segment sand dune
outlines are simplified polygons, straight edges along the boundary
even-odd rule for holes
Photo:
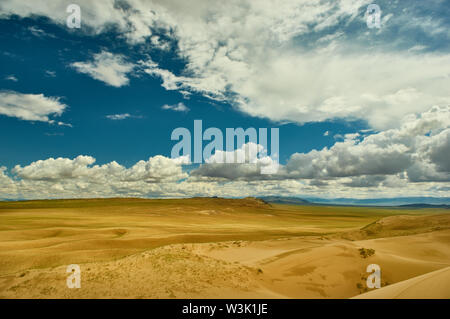
[[[416,298],[425,299],[450,298],[450,267],[442,269],[406,280],[377,290],[365,293],[355,297],[357,299],[418,299]]]
[[[381,265],[383,286],[389,285],[373,292],[375,297],[396,282],[423,274],[429,274],[436,270],[450,267],[449,246],[450,231],[441,231],[432,233],[384,239],[348,242],[335,242],[317,238],[300,238],[250,242],[242,241],[215,243],[170,245],[113,261],[82,264],[83,284],[82,289],[68,289],[65,285],[65,267],[30,270],[14,275],[0,277],[0,289],[2,298],[350,298],[362,292],[356,284],[364,285],[366,276],[365,269],[368,264],[375,263]],[[448,291],[430,282],[430,286],[420,286],[419,295],[414,295],[414,290],[407,296],[412,298],[426,296],[424,292],[434,290],[429,294],[441,298],[450,298]],[[374,256],[361,258],[359,251],[361,247],[376,249]],[[432,241],[438,244],[429,260],[422,259]],[[414,252],[407,249],[412,243],[415,247]]]
[[[234,200],[193,199],[184,201],[140,201],[112,202],[93,201],[81,202],[82,208],[73,207],[74,203],[48,203],[57,207],[50,209],[24,207],[0,209],[0,298],[350,298],[359,295],[363,298],[419,298],[431,296],[438,298],[450,298],[449,292],[442,283],[448,282],[450,259],[450,215],[447,211],[399,210],[271,205],[252,199],[241,202]],[[370,291],[366,286],[366,266],[377,263],[381,268],[382,289]],[[66,266],[70,264],[79,264],[82,272],[82,289],[68,289],[66,285]]]
[[[373,263],[380,265],[382,272],[382,286],[387,285],[439,269],[450,266],[450,230],[417,235],[360,241],[344,241],[326,240],[318,238],[299,238],[295,239],[253,243],[243,243],[240,248],[231,247],[205,251],[204,255],[227,261],[236,262],[263,270],[258,279],[258,283],[267,290],[287,298],[348,298],[366,291],[366,266]],[[359,252],[360,248],[375,249],[375,255],[363,259]]]

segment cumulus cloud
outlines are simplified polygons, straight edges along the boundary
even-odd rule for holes
[[[40,198],[133,196],[148,197],[227,196],[256,196],[272,195],[295,196],[363,197],[402,196],[449,196],[450,168],[448,163],[450,144],[450,107],[440,107],[436,106],[425,112],[411,115],[404,118],[400,127],[370,134],[348,134],[329,148],[294,154],[272,174],[261,174],[261,168],[277,165],[260,144],[247,143],[240,148],[229,152],[216,150],[201,166],[187,171],[183,165],[190,164],[187,156],[173,159],[159,155],[140,161],[128,168],[114,161],[101,165],[95,165],[95,158],[88,156],[79,156],[75,158],[53,158],[37,161],[25,166],[17,165],[9,173],[5,167],[0,167],[0,198]],[[231,157],[235,163],[226,162]]]
[[[320,151],[315,150],[305,154],[296,154],[292,155],[286,167],[290,174],[303,178],[343,177],[348,176],[387,174],[394,174],[405,169],[411,165],[411,160],[409,155],[404,153],[409,150],[405,145],[399,144],[392,144],[385,148],[366,141],[359,143],[354,140],[351,141],[339,142],[329,149],[325,149]]]
[[[363,1],[312,2],[308,1],[288,1],[277,7],[270,1],[259,1],[240,6],[231,1],[219,7],[205,9],[204,15],[189,12],[183,16],[176,10],[169,11],[171,15],[177,17],[174,29],[179,45],[180,55],[189,61],[182,76],[162,68],[153,63],[146,69],[147,73],[161,78],[163,87],[169,90],[192,90],[217,100],[228,100],[241,110],[253,116],[268,118],[277,121],[295,121],[300,123],[338,118],[357,118],[367,120],[371,126],[380,129],[396,127],[407,113],[425,111],[431,105],[447,105],[450,101],[447,88],[450,84],[450,56],[445,54],[416,54],[409,52],[385,52],[358,47],[346,48],[345,43],[333,41],[324,47],[320,46],[305,50],[289,42],[297,36],[309,36],[336,25],[342,20],[352,21],[367,2]],[[342,30],[327,35],[328,39],[341,38]],[[214,15],[214,21],[210,21],[208,13]]]
[[[450,71],[441,65],[450,65],[450,56],[408,56],[396,53],[376,53],[368,55],[351,53],[343,55],[338,53],[320,54],[286,54],[271,58],[264,68],[260,68],[249,81],[237,87],[241,100],[237,102],[242,110],[254,116],[267,117],[273,120],[294,120],[298,122],[321,121],[336,118],[355,118],[367,120],[372,127],[379,129],[397,127],[404,116],[412,112],[423,112],[432,105],[449,105],[450,96],[444,87],[450,84],[450,79],[446,76]],[[424,68],[424,60],[428,66]]]
[[[37,161],[25,166],[16,165],[11,171],[13,179],[5,174],[6,168],[0,166],[0,198],[38,198],[91,197],[132,196],[152,197],[157,196],[169,196],[173,193],[181,196],[177,188],[169,190],[189,175],[182,170],[182,165],[190,163],[186,157],[172,159],[159,155],[152,157],[145,161],[141,160],[128,169],[114,161],[103,165],[95,165],[95,157],[81,155],[73,159],[65,158],[52,158]]]
[[[187,62],[185,69],[177,73],[162,67],[150,60],[144,68],[146,73],[161,78],[163,87],[182,92],[194,91],[213,99],[226,100],[242,111],[254,116],[267,118],[277,121],[292,121],[300,123],[338,118],[356,118],[368,121],[373,128],[381,129],[396,128],[404,116],[412,112],[423,112],[432,105],[448,105],[450,96],[447,89],[450,85],[450,57],[446,52],[434,53],[424,50],[403,50],[393,47],[394,41],[388,35],[398,32],[404,35],[419,29],[429,39],[442,41],[448,34],[444,19],[436,19],[432,21],[417,10],[404,11],[393,3],[383,18],[383,42],[367,29],[364,18],[368,0],[342,0],[336,1],[290,0],[280,3],[274,0],[210,2],[195,0],[186,3],[182,1],[153,1],[131,0],[118,3],[114,0],[97,2],[94,6],[90,1],[80,0],[79,4],[83,10],[83,30],[90,34],[99,34],[114,25],[131,46],[147,42],[166,51],[168,43],[162,43],[155,30],[177,43],[176,53]],[[118,87],[126,84],[133,65],[122,58],[103,51],[90,62],[75,62],[76,69],[110,85]],[[66,20],[65,2],[37,0],[32,2],[5,0],[0,5],[4,18],[16,13],[20,16],[43,15],[62,25]],[[420,9],[422,4],[414,4]],[[377,47],[371,43],[376,40]]]
[[[354,187],[368,187],[382,184],[389,175],[412,182],[439,182],[450,181],[450,167],[448,159],[450,155],[450,107],[440,107],[436,106],[425,112],[405,117],[400,128],[383,131],[366,136],[355,133],[346,135],[343,141],[336,142],[332,147],[319,150],[313,150],[307,153],[294,153],[285,165],[280,167],[277,173],[269,176],[261,175],[255,165],[205,164],[192,172],[192,176],[201,176],[205,178],[219,178],[231,180],[287,180],[291,179],[312,180],[316,185],[320,181],[340,180],[344,185]],[[223,156],[219,150],[214,156]],[[394,179],[389,179],[389,183],[395,185]]]
[[[0,199],[6,199],[15,198],[16,192],[17,192],[15,183],[10,177],[6,175],[7,168],[3,166],[0,166]]]
[[[167,110],[169,110],[181,112],[188,112],[189,110],[190,109],[181,102],[179,103],[174,105],[170,105],[166,104],[162,106],[162,109]]]
[[[134,64],[127,62],[124,56],[110,53],[111,52],[103,51],[93,56],[93,61],[85,62],[75,62],[70,65],[78,71],[78,72],[88,74],[93,78],[114,87],[119,87],[128,85],[129,81],[128,75],[134,68]]]
[[[189,172],[182,167],[190,162],[187,157],[172,159],[159,155],[140,161],[128,168],[114,161],[101,165],[95,165],[95,159],[90,156],[79,156],[73,159],[63,158],[40,160],[25,166],[17,165],[11,171],[10,178],[5,167],[0,167],[0,198],[22,198],[101,197],[124,196],[155,197],[224,196],[234,197],[275,195],[292,196],[348,197],[359,198],[393,196],[450,196],[450,190],[445,182],[449,181],[448,155],[449,142],[450,110],[436,107],[427,112],[406,118],[400,129],[384,131],[367,136],[353,135],[329,148],[318,151],[292,155],[286,165],[280,167],[276,174],[262,176],[260,167],[271,164],[253,156],[253,151],[264,151],[261,146],[249,143],[232,152],[217,152],[207,159],[205,164]],[[245,160],[242,164],[229,164],[220,162],[228,153],[236,158],[243,155]]]
[[[60,102],[60,98],[56,97],[47,97],[42,94],[28,94],[11,91],[4,92],[0,92],[0,114],[29,121],[38,121],[59,124],[57,123],[65,124],[62,122],[56,122],[48,117],[52,116],[60,116],[66,109],[68,106]]]
[[[255,194],[314,195],[326,193],[330,196],[374,196],[378,194],[403,195],[449,195],[449,152],[450,56],[447,51],[430,51],[431,43],[448,43],[448,28],[444,19],[415,16],[421,10],[404,10],[400,8],[393,13],[383,8],[383,27],[374,33],[365,27],[364,12],[370,0],[341,0],[337,1],[289,0],[281,2],[272,0],[237,0],[210,2],[201,0],[181,1],[108,0],[95,2],[78,0],[83,12],[83,33],[99,35],[113,26],[130,45],[150,45],[165,52],[174,44],[173,50],[186,64],[182,70],[167,69],[150,58],[135,62],[128,57],[104,51],[94,55],[92,60],[71,64],[77,71],[116,87],[127,85],[131,74],[136,70],[161,79],[163,88],[184,93],[196,92],[212,99],[226,101],[245,113],[278,121],[292,121],[301,123],[339,118],[364,119],[375,131],[336,137],[336,143],[331,147],[293,155],[275,174],[262,176],[253,164],[227,165],[215,162],[203,164],[189,174],[183,171],[182,164],[163,157],[155,157],[126,168],[115,162],[96,166],[90,157],[48,160],[14,168],[13,179],[2,170],[0,174],[1,191],[8,189],[19,197],[72,196],[193,196],[197,195],[242,196]],[[65,108],[57,99],[36,95],[13,97],[0,93],[0,113],[25,119],[52,122],[48,116],[61,114]],[[47,1],[3,0],[0,4],[0,18],[42,16],[64,26],[67,17],[65,1]],[[420,44],[408,34],[419,30],[430,43]],[[431,6],[417,2],[414,6]]]
[[[34,162],[27,166],[23,167],[19,165],[15,166],[12,172],[16,174],[22,179],[35,180],[56,180],[80,177],[88,175],[88,165],[94,164],[95,158],[88,156],[79,156],[75,159],[59,158],[55,159],[51,158],[46,160],[41,160]]]
[[[247,180],[273,179],[272,175],[277,173],[280,164],[274,159],[267,155],[267,150],[261,145],[250,142],[241,146],[241,148],[231,151],[216,150],[210,157],[205,159],[205,164],[203,164],[197,169],[191,172],[191,176],[206,180],[210,179]]]
[[[47,181],[60,181],[75,179],[86,182],[105,182],[110,179],[124,182],[129,181],[159,182],[164,181],[176,181],[188,176],[182,172],[181,165],[188,163],[186,158],[171,159],[159,155],[151,158],[147,161],[140,161],[128,169],[115,162],[102,165],[93,165],[96,161],[94,157],[81,155],[73,159],[62,158],[42,160],[36,161],[25,167],[18,165],[13,168],[12,172],[24,180]]]

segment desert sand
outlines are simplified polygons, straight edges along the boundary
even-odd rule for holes
[[[391,285],[378,290],[375,290],[356,296],[355,299],[413,299],[420,296],[425,299],[435,299],[442,298],[442,296],[450,296],[450,267],[439,270]]]
[[[446,209],[406,209],[384,208],[271,205],[253,198],[237,200],[229,199],[198,198],[177,200],[152,200],[130,199],[43,201],[0,203],[0,298],[353,298],[450,298],[450,215]],[[382,288],[373,290],[366,287],[366,266],[377,263],[381,268]],[[77,263],[81,269],[81,289],[69,289],[66,284],[66,266]],[[363,255],[360,249],[373,250],[373,254]]]

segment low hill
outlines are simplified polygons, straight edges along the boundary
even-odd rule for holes
[[[444,214],[440,215],[429,216],[431,215],[420,216],[402,215],[385,217],[362,228],[358,231],[349,232],[341,235],[346,239],[357,240],[375,238],[385,237],[404,236],[441,230],[450,229],[450,214]]]

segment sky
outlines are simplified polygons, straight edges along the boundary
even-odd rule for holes
[[[448,1],[287,0],[279,2],[273,0],[205,1],[157,0],[42,1],[3,0],[0,6],[0,199],[80,198],[85,197],[173,197],[214,196],[233,197],[274,195],[331,198],[370,198],[420,196],[450,197],[450,7]],[[176,141],[170,140],[173,130],[182,126],[193,132],[194,120],[202,120],[203,128],[217,127],[225,134],[226,128],[279,128],[278,171],[262,175],[261,168],[275,164],[270,145],[255,163],[238,164],[205,162],[197,164],[184,157],[170,156]],[[81,9],[81,28],[69,28],[67,6],[73,2]],[[367,22],[367,6],[376,3],[381,10],[380,28],[370,28]],[[255,146],[246,140],[245,145],[237,144],[231,152],[236,153]]]

